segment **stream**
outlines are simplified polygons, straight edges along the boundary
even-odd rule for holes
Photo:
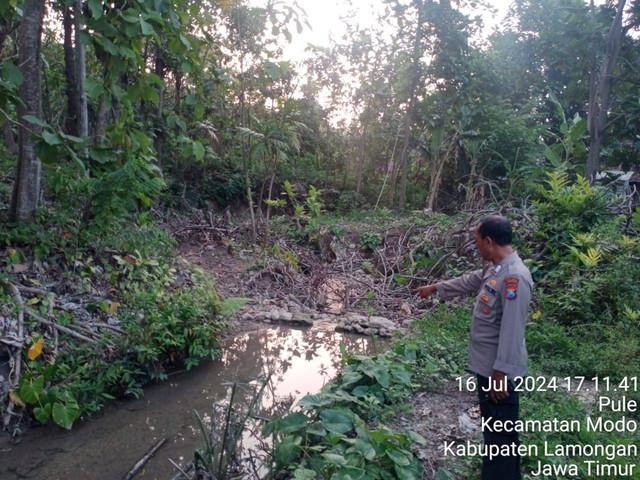
[[[171,374],[166,381],[147,386],[141,399],[113,401],[92,418],[77,422],[70,432],[54,425],[38,426],[27,431],[17,445],[11,445],[6,438],[0,439],[0,480],[27,479],[69,480],[82,479],[122,479],[138,460],[159,440],[166,438],[166,442],[135,478],[166,480],[179,472],[169,463],[168,458],[183,465],[192,459],[194,450],[205,442],[194,418],[193,410],[198,411],[206,426],[211,424],[212,404],[229,398],[231,387],[228,382],[246,382],[271,372],[271,379],[264,392],[261,414],[270,417],[283,414],[304,395],[316,392],[336,374],[340,359],[339,343],[343,341],[349,353],[379,351],[384,347],[382,343],[373,344],[370,338],[319,329],[315,327],[310,329],[298,329],[286,327],[272,327],[239,335],[224,342],[219,358],[214,361],[209,360],[188,372],[182,371]]]

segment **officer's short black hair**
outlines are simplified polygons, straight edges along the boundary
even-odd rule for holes
[[[509,220],[504,217],[497,215],[491,215],[482,219],[479,224],[478,232],[483,238],[490,237],[498,245],[502,246],[511,245],[513,236],[512,228]]]

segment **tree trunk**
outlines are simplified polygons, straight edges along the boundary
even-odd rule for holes
[[[155,117],[155,133],[154,146],[156,153],[157,165],[162,170],[165,139],[163,115],[165,91],[164,86],[160,86],[158,90],[158,104]],[[164,83],[165,69],[165,64],[161,47],[156,45],[155,62],[155,73]]]
[[[271,175],[269,183],[268,194],[267,211],[266,216],[265,239],[265,245],[268,245],[270,238],[270,219],[271,207],[272,191],[275,175],[276,173],[275,168],[276,168],[274,164],[274,169]]]
[[[363,129],[361,137],[360,148],[360,160],[357,169],[356,192],[356,203],[359,199],[360,193],[362,185],[363,173],[365,168],[366,162],[366,141],[368,125],[368,121],[365,121],[363,125]],[[368,115],[367,111],[364,115]]]
[[[77,132],[79,137],[86,137],[89,135],[88,122],[88,114],[87,99],[85,91],[86,67],[86,56],[85,47],[80,37],[82,29],[80,21],[82,14],[82,0],[76,0],[74,6],[75,47],[76,75],[76,80],[79,110],[77,120]]]
[[[405,116],[404,126],[403,145],[401,153],[399,166],[401,170],[401,177],[399,201],[399,209],[404,210],[406,203],[406,192],[408,169],[408,148],[410,137],[410,125],[415,98],[414,94],[415,86],[412,89],[411,96]],[[394,182],[397,183],[397,174]]]
[[[19,64],[24,80],[20,88],[20,94],[22,101],[18,107],[18,118],[20,122],[19,133],[19,155],[10,210],[10,219],[18,223],[28,223],[33,221],[40,194],[41,163],[35,153],[32,134],[41,134],[42,128],[23,119],[24,115],[31,115],[42,119],[41,74],[41,38],[45,5],[44,0],[25,0],[23,17],[18,34],[18,52]]]
[[[78,135],[77,124],[78,114],[80,107],[78,93],[76,69],[75,54],[73,44],[73,21],[70,7],[65,7],[63,15],[64,39],[63,47],[64,53],[67,106],[67,112],[64,127],[66,133],[76,136]]]
[[[175,106],[176,114],[180,114],[181,108],[182,84],[182,74],[180,70],[174,72],[175,78]]]
[[[93,144],[98,145],[102,144],[106,138],[106,128],[107,122],[108,112],[106,108],[106,99],[104,93],[99,96],[97,113],[93,136]]]
[[[7,149],[11,154],[16,155],[19,153],[18,145],[15,140],[11,121],[9,119],[5,119],[5,123],[3,125],[3,138]]]
[[[434,166],[434,171],[431,175],[429,191],[426,208],[430,211],[433,211],[434,206],[441,182],[443,169],[457,141],[457,134],[454,134],[446,151],[445,155],[441,157],[437,156]]]
[[[252,238],[254,242],[257,237],[256,217],[254,211],[253,198],[249,173],[248,153],[247,150],[246,139],[243,135],[241,140],[242,144],[242,162],[246,193],[248,203],[249,207],[252,231]],[[242,72],[243,64],[243,59],[241,59],[241,82],[240,103],[241,125],[244,128],[246,124],[245,97],[245,84],[244,73]]]
[[[600,164],[600,153],[604,143],[604,133],[609,126],[608,119],[608,112],[611,102],[611,91],[614,81],[614,72],[619,56],[623,33],[622,18],[626,0],[618,0],[617,11],[607,36],[606,43],[606,52],[601,65],[600,73],[595,86],[591,77],[592,82],[590,86],[590,101],[588,113],[588,129],[590,138],[589,151],[585,172],[585,176],[591,184],[595,183],[596,177]]]
[[[412,63],[413,69],[413,75],[408,96],[409,101],[405,115],[404,134],[403,146],[400,159],[401,176],[399,202],[399,209],[404,210],[406,203],[406,194],[408,170],[408,161],[411,119],[412,119],[416,98],[416,91],[421,75],[420,60],[422,53],[421,47],[423,31],[422,25],[423,17],[423,4],[422,0],[415,0],[418,9],[416,33],[414,42]]]

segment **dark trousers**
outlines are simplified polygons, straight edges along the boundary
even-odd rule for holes
[[[489,384],[489,378],[477,374],[480,411],[483,419],[493,418],[487,423],[492,426],[493,420],[517,420],[519,415],[519,394],[514,389],[513,380],[508,381],[508,388],[509,396],[496,404],[491,399],[488,392],[483,391]],[[496,456],[490,460],[488,456],[483,457],[482,468],[482,480],[521,480],[520,465],[520,455]],[[511,433],[499,433],[488,431],[483,432],[485,445],[503,445],[520,444],[517,432]]]

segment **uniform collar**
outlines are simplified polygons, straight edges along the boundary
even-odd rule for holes
[[[515,250],[500,261],[498,265],[493,266],[493,267],[490,271],[494,274],[498,274],[503,270],[506,265],[513,263],[520,258]]]
[[[504,258],[502,260],[498,265],[502,265],[502,266],[515,262],[519,257],[516,251],[514,250],[513,252],[508,255]]]

